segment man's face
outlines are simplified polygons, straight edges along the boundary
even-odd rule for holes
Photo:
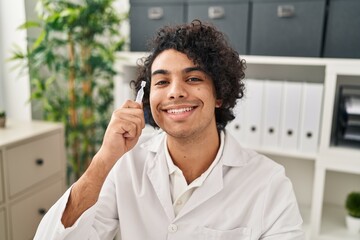
[[[216,130],[215,112],[215,108],[220,106],[220,101],[216,100],[214,87],[212,79],[196,65],[184,54],[175,50],[170,49],[164,51],[157,56],[152,65],[151,70],[150,105],[152,115],[157,125],[171,136],[183,138],[196,136],[193,134],[206,134],[206,131],[212,131]]]

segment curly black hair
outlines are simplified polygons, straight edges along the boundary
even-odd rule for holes
[[[150,92],[151,67],[156,57],[165,50],[173,49],[187,55],[191,60],[208,74],[213,81],[216,92],[216,99],[221,99],[222,103],[221,107],[215,109],[215,116],[218,129],[224,129],[228,122],[234,119],[233,109],[236,103],[236,100],[242,98],[244,94],[244,85],[243,80],[245,76],[244,71],[246,67],[245,60],[240,59],[239,55],[229,44],[225,35],[210,23],[205,24],[198,20],[194,20],[189,24],[184,24],[173,26],[165,26],[159,30],[152,41],[151,50],[150,55],[139,64],[139,74],[137,78],[133,83],[137,92],[140,88],[142,80],[147,82],[144,90],[143,105],[147,121],[151,125],[158,128],[151,114],[149,98]]]

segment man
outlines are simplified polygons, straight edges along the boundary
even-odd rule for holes
[[[302,222],[290,180],[285,176],[284,168],[271,160],[248,149],[243,149],[225,129],[226,123],[234,118],[232,111],[237,99],[243,96],[243,83],[245,63],[227,43],[222,33],[211,26],[195,21],[190,24],[164,28],[160,30],[154,40],[154,47],[142,66],[138,78],[135,83],[136,89],[140,88],[141,81],[146,81],[143,104],[129,100],[113,113],[101,147],[84,174],[49,211],[40,224],[35,239],[113,239],[118,229],[122,240],[201,239],[240,239],[244,240],[271,239],[281,240],[304,239],[301,228]],[[144,112],[149,113],[149,123],[162,129],[149,136],[140,135],[145,125]]]

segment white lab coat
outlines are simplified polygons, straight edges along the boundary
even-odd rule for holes
[[[301,229],[302,221],[294,194],[291,182],[285,175],[283,167],[262,155],[250,150],[242,148],[230,134],[226,131],[224,151],[220,160],[201,187],[197,188],[183,208],[175,218],[174,211],[170,194],[168,169],[165,157],[163,142],[165,133],[158,133],[151,137],[143,135],[134,149],[123,156],[112,169],[102,189],[98,202],[84,213],[71,228],[64,229],[60,220],[68,199],[70,188],[44,217],[38,228],[35,239],[39,240],[62,239],[71,239],[75,240],[88,239],[112,239],[120,227],[121,240],[226,240],[256,240],[260,239],[277,240],[304,239],[304,234]]]

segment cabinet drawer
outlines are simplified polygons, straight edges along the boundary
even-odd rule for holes
[[[0,203],[3,203],[4,201],[4,190],[5,188],[3,184],[4,183],[3,178],[3,173],[2,169],[4,168],[2,168],[3,164],[2,157],[2,153],[0,150]]]
[[[6,226],[7,226],[6,224],[6,220],[5,209],[0,209],[0,240],[5,240],[7,239],[6,234],[7,231]]]
[[[8,176],[9,189],[10,197],[58,172],[62,169],[62,162],[64,151],[62,146],[60,133],[58,133],[10,148],[7,150],[5,159],[7,168]]]
[[[251,55],[295,56],[308,57],[320,57],[321,53],[322,35],[325,16],[326,0],[315,0],[311,1],[299,0],[253,0],[252,23],[251,31],[250,52]]]
[[[168,2],[163,0],[156,3],[132,3],[130,10],[130,22],[131,26],[130,30],[131,46],[131,51],[147,51],[147,43],[149,39],[153,37],[157,29],[165,25],[172,24],[177,24],[185,22],[185,5],[180,2]]]
[[[10,209],[11,213],[11,226],[12,240],[16,240],[33,239],[37,228],[44,214],[57,200],[63,193],[63,182],[59,181],[52,185],[47,187],[31,196],[27,198],[12,205]],[[21,230],[19,232],[19,226]]]
[[[324,57],[356,58],[360,58],[360,30],[360,1],[356,0],[330,0],[329,5],[326,34],[325,38]]]
[[[204,22],[211,22],[219,28],[223,32],[228,36],[231,44],[240,54],[246,54],[247,44],[248,21],[249,11],[249,6],[248,2],[244,1],[238,2],[240,1],[226,2],[225,3],[219,2],[215,2],[203,3],[199,1],[192,1],[188,6],[188,23],[195,19],[198,19]]]

